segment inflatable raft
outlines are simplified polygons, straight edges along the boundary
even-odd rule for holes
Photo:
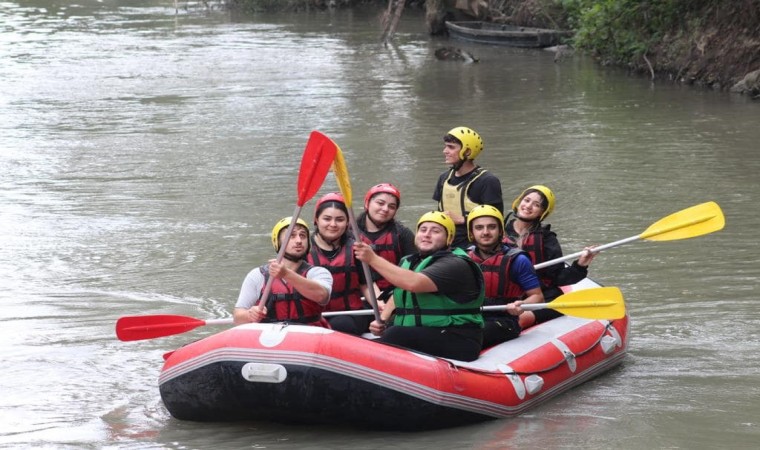
[[[444,359],[317,327],[287,324],[248,324],[235,327],[177,349],[167,357],[159,378],[160,395],[170,414],[181,420],[204,421],[263,420],[287,423],[325,423],[377,429],[420,430],[457,426],[517,415],[619,364],[626,355],[630,319],[626,316],[617,320],[593,320],[564,316],[525,330],[520,337],[483,351],[478,361],[466,362]],[[592,281],[584,280],[579,288],[597,286]]]

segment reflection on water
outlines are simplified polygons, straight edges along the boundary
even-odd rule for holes
[[[578,57],[556,64],[549,52],[463,45],[481,60],[469,65],[436,61],[432,51],[444,42],[427,37],[418,11],[407,11],[393,47],[385,49],[378,42],[377,11],[345,11],[229,18],[228,14],[191,4],[176,16],[172,1],[86,2],[63,6],[39,1],[0,4],[0,230],[0,323],[3,398],[0,402],[0,446],[182,448],[226,447],[373,448],[389,445],[450,448],[559,447],[696,447],[731,442],[741,447],[757,440],[757,372],[753,345],[758,317],[753,291],[760,275],[747,229],[756,225],[754,199],[760,193],[755,179],[760,167],[756,103],[723,94],[648,83]],[[114,338],[115,319],[124,315],[167,313],[209,318],[228,316],[243,278],[250,268],[273,256],[269,236],[273,222],[293,211],[298,162],[310,130],[319,129],[334,138],[344,150],[356,198],[379,181],[393,182],[402,188],[401,219],[410,224],[432,206],[432,187],[443,167],[441,136],[459,124],[474,127],[486,140],[481,164],[501,177],[506,205],[529,184],[546,183],[556,191],[559,205],[550,219],[567,252],[636,235],[666,215],[704,201],[716,200],[726,212],[727,229],[698,239],[673,242],[640,242],[603,253],[595,262],[591,273],[602,283],[621,287],[634,320],[630,358],[623,366],[523,416],[461,429],[409,435],[269,424],[192,424],[171,419],[161,403],[156,384],[164,353],[214,331],[213,326],[161,339],[123,343]],[[330,176],[322,192],[337,189]]]

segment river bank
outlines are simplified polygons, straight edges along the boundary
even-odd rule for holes
[[[760,0],[745,0],[730,2],[719,0],[690,1],[686,0],[642,2],[632,0],[610,1],[592,0],[418,0],[406,0],[406,9],[424,9],[426,29],[433,35],[445,33],[444,21],[449,20],[483,20],[527,26],[570,30],[574,35],[566,42],[578,51],[592,55],[600,64],[624,67],[655,82],[672,82],[740,93],[760,100]],[[243,11],[266,10],[299,10],[356,7],[371,3],[396,7],[398,0],[389,5],[387,0],[226,0],[227,7]]]
[[[543,0],[508,0],[499,3],[500,9],[488,13],[487,20],[517,23],[528,26],[569,29],[575,32],[569,43],[578,49],[594,56],[600,64],[622,66],[656,81],[668,81],[747,94],[756,98],[760,97],[760,0],[748,0],[730,2],[715,0],[691,1],[686,0],[642,2],[631,0],[609,2],[590,0],[575,0],[559,2]]]

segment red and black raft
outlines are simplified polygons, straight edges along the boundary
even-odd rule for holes
[[[483,351],[478,361],[466,362],[444,359],[317,327],[279,324],[248,324],[235,327],[177,349],[166,360],[159,378],[160,395],[170,414],[181,420],[210,421],[265,420],[287,423],[323,423],[377,429],[402,430],[423,430],[457,426],[517,415],[618,365],[626,355],[629,330],[628,315],[618,320],[593,320],[564,316],[528,329],[518,338]],[[585,287],[596,286],[589,280],[584,280]]]

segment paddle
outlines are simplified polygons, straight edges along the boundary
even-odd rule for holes
[[[601,287],[574,291],[561,295],[549,303],[539,303],[523,304],[519,306],[524,310],[534,311],[541,309],[553,309],[565,315],[588,319],[603,320],[611,320],[623,318],[626,312],[625,304],[621,291],[616,287]]]
[[[625,314],[625,305],[621,291],[615,287],[601,287],[574,291],[557,297],[554,301],[547,303],[538,303],[522,304],[521,309],[526,310],[553,309],[565,315],[588,319],[601,320],[611,320],[623,318]],[[323,316],[334,315],[368,315],[370,310],[353,310],[328,313],[323,313]],[[482,312],[506,310],[506,305],[482,306]]]
[[[142,316],[125,316],[118,319],[116,325],[116,334],[118,339],[122,341],[130,341],[151,339],[185,333],[201,326],[214,325],[234,325],[234,318],[208,319],[200,319],[188,316],[178,315],[144,315]],[[354,312],[352,311],[347,311],[345,312],[328,312],[322,314],[327,317]],[[365,315],[373,313],[371,310],[357,310],[363,311]]]
[[[315,195],[324,181],[336,155],[338,148],[332,140],[325,135],[317,131],[312,131],[306,145],[301,161],[297,186],[297,204],[290,223],[286,231],[284,242],[280,247],[276,260],[279,264],[284,256],[285,250],[304,204]],[[257,305],[264,299],[268,298],[272,285],[273,277],[268,277],[264,290],[255,305]]]
[[[641,239],[656,241],[665,241],[685,239],[708,234],[722,229],[725,224],[725,219],[722,211],[716,202],[706,202],[680,211],[663,218],[653,224],[642,233],[638,235],[596,247],[590,251],[598,253],[604,250]],[[534,266],[536,270],[581,257],[585,250],[541,263]]]
[[[208,325],[224,325],[233,324],[233,318],[203,320],[187,316],[173,315],[145,315],[143,316],[126,316],[118,319],[116,325],[116,334],[118,339],[122,341],[129,341],[150,339],[184,333],[192,330],[198,327]]]
[[[622,294],[617,287],[602,287],[575,291],[559,296],[551,303],[524,304],[520,307],[525,310],[554,309],[568,316],[597,320],[613,320],[622,318],[625,314],[625,306]],[[149,315],[147,316],[126,316],[118,319],[116,326],[116,334],[119,340],[124,341],[144,340],[184,333],[199,327],[209,325],[233,325],[233,318],[203,320],[187,316],[175,315]],[[372,310],[355,310],[349,311],[328,312],[321,314],[326,317],[342,315],[366,315],[373,314]],[[484,306],[482,311],[497,311],[506,309],[506,305]]]
[[[337,149],[335,157],[332,166],[333,171],[335,174],[340,191],[344,198],[348,214],[349,222],[353,234],[356,240],[361,240],[361,235],[355,217],[352,206],[352,192],[347,167],[341,149],[335,144],[334,144]],[[373,312],[377,321],[382,322],[372,282],[371,272],[369,266],[366,262],[362,261],[361,263],[364,275],[368,288],[368,301],[372,307]]]

